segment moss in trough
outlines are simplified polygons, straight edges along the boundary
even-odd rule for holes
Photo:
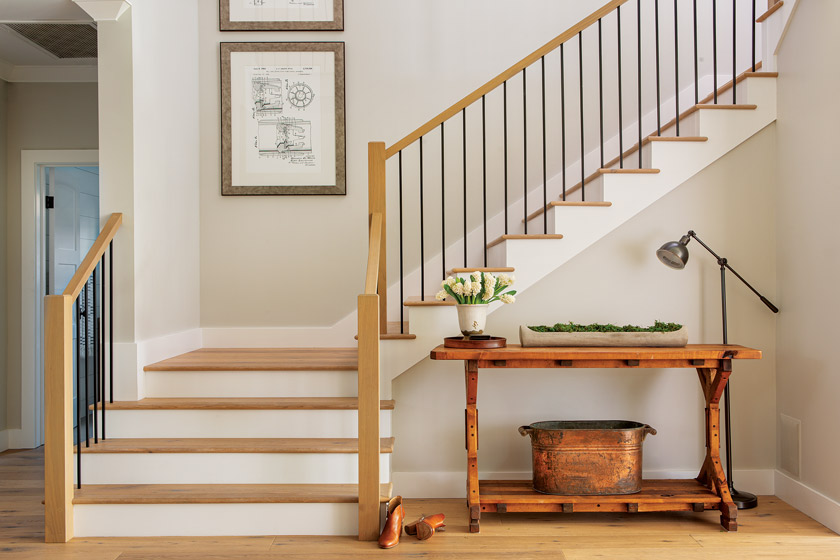
[[[677,331],[683,326],[675,323],[666,323],[656,320],[653,326],[645,327],[641,327],[634,325],[617,326],[612,324],[601,324],[595,323],[587,325],[572,323],[558,323],[552,326],[529,326],[528,328],[537,332],[564,332],[568,333],[591,332],[609,333],[610,332],[657,332],[664,333]]]

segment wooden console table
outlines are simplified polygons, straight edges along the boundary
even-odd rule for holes
[[[735,345],[690,345],[680,348],[634,348],[608,347],[524,348],[516,344],[500,349],[465,349],[445,348],[441,344],[430,353],[433,360],[465,360],[466,398],[467,502],[470,518],[470,532],[478,532],[481,512],[602,512],[699,511],[714,509],[721,511],[721,525],[728,531],[737,531],[737,508],[730,495],[720,456],[720,400],[732,369],[732,359],[761,359],[761,351]],[[636,494],[599,496],[585,495],[549,495],[536,492],[528,480],[478,480],[478,424],[477,399],[478,372],[479,368],[693,368],[697,371],[705,399],[706,438],[706,456],[697,479],[644,480],[641,492]]]

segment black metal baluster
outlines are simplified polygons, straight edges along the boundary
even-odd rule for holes
[[[578,32],[579,43],[579,77],[580,119],[580,139],[581,157],[580,161],[581,181],[581,200],[585,202],[585,154],[584,131],[584,114],[583,67],[582,44],[582,30]]]
[[[98,379],[99,373],[98,368],[97,339],[98,335],[96,327],[96,314],[97,316],[96,294],[98,285],[97,278],[97,270],[95,266],[92,277],[92,301],[89,302],[88,311],[93,317],[90,317],[93,333],[91,345],[93,349],[92,357],[93,359],[93,422],[94,442],[98,443],[99,438],[98,433],[98,402],[99,394]],[[90,352],[86,356],[91,357]]]
[[[699,103],[699,82],[698,59],[698,42],[697,19],[697,0],[693,0],[693,27],[694,49],[694,83],[695,105]]]
[[[113,239],[109,244],[109,307],[110,315],[108,323],[109,327],[109,399],[110,403],[114,403],[114,355],[113,351],[114,337],[114,322],[113,318],[114,312],[114,305],[113,298],[114,290],[113,269],[114,265],[113,248]]]
[[[445,149],[444,138],[445,132],[443,123],[442,121],[440,126],[441,140],[441,239],[442,251],[441,255],[442,261],[442,279],[446,278],[446,259],[445,254],[446,248],[445,225]]]
[[[546,113],[545,86],[545,62],[544,55],[541,59],[541,95],[542,107],[541,111],[542,117],[542,160],[543,182],[543,211],[544,231],[547,235],[547,173],[546,134]]]
[[[81,307],[80,298],[76,298],[76,305],[76,402],[76,441],[77,481],[77,488],[81,488],[81,482],[82,478],[81,453],[82,442],[81,437],[82,405],[81,376]]]
[[[751,50],[752,72],[756,72],[756,35],[755,37],[756,29],[756,4],[755,0],[752,0],[752,16],[751,21],[752,35]]]
[[[82,317],[84,317],[84,339],[79,333],[80,339],[83,343],[84,354],[82,361],[84,366],[82,376],[85,385],[84,394],[85,432],[86,438],[85,447],[89,447],[90,439],[90,431],[91,423],[89,403],[88,361],[88,353],[87,348],[89,343],[87,333],[89,316],[88,307],[87,281],[83,288],[82,293],[84,294],[83,305]]]
[[[503,127],[504,149],[504,222],[504,233],[508,235],[508,151],[508,137],[507,114],[507,82],[506,79],[503,83]]]
[[[660,51],[659,28],[659,0],[654,0],[655,18],[655,63],[656,85],[656,106],[657,128],[657,136],[661,136],[661,108],[660,85]]]
[[[399,287],[400,291],[400,333],[404,335],[404,276],[403,223],[403,180],[402,157],[402,150],[398,151],[399,191],[399,243],[400,265],[400,283]]]
[[[600,17],[598,20],[598,50],[599,86],[599,115],[600,137],[600,167],[603,168],[605,163],[604,154],[604,121],[603,98],[603,74],[602,51],[602,21]]]
[[[527,145],[527,89],[526,68],[523,68],[522,74],[523,90],[523,186],[524,198],[523,202],[524,224],[524,232],[527,236],[528,230],[528,189],[527,174],[528,168]]]
[[[105,274],[107,260],[105,254],[103,253],[100,266],[101,268],[101,288],[100,292],[101,302],[100,329],[100,364],[101,380],[102,426],[102,440],[106,439],[106,402],[107,398],[106,367],[105,324],[107,310],[105,297],[107,285]]]
[[[561,141],[562,163],[562,200],[566,201],[566,164],[567,160],[566,153],[566,130],[565,107],[565,79],[564,56],[564,44],[560,44],[561,68]]]
[[[624,169],[623,144],[623,122],[622,67],[622,61],[621,22],[621,6],[617,6],[617,41],[618,49],[617,53],[618,57],[617,61],[618,93],[618,115],[619,129],[618,133],[619,137],[619,167]]]
[[[424,280],[424,213],[423,202],[424,198],[423,189],[424,184],[423,163],[423,135],[419,139],[419,162],[420,166],[419,171],[419,177],[420,179],[419,186],[420,208],[419,206],[420,228],[420,269],[421,301],[425,301]]]
[[[733,41],[732,58],[732,103],[737,104],[736,94],[737,80],[737,59],[736,55],[737,35],[736,31],[737,29],[736,21],[737,5],[737,0],[732,0],[732,6],[733,10],[732,15],[732,37]]]
[[[676,136],[680,137],[680,103],[679,98],[680,94],[679,81],[679,50],[678,29],[679,25],[678,16],[678,0],[674,0],[674,21],[675,57],[675,110]]]
[[[467,225],[467,160],[466,141],[467,137],[466,120],[466,107],[462,111],[462,142],[463,164],[463,228],[464,250],[464,259],[463,266],[467,268],[468,257],[467,236],[468,238]]]
[[[637,68],[638,72],[637,79],[637,87],[638,121],[637,125],[638,133],[638,167],[642,169],[642,71],[641,62],[642,58],[641,43],[641,0],[637,0]]]
[[[713,51],[713,103],[718,104],[718,98],[717,85],[718,81],[717,76],[717,46],[716,35],[717,37],[716,28],[716,0],[712,0],[712,17]]]
[[[481,100],[482,124],[482,186],[483,208],[483,241],[484,267],[487,267],[487,187],[486,152],[486,124],[485,97],[483,94]]]

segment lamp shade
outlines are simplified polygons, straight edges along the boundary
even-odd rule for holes
[[[689,253],[686,245],[688,240],[685,236],[679,241],[670,241],[661,246],[656,252],[657,256],[662,263],[674,269],[683,269],[687,263],[689,258]]]

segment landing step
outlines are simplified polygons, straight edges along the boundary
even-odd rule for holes
[[[358,439],[354,438],[122,438],[104,440],[83,449],[83,456],[90,453],[103,454],[151,454],[155,453],[172,454],[197,453],[202,454],[225,453],[340,453],[353,454],[358,453]],[[380,453],[393,453],[394,438],[380,438]]]
[[[506,234],[487,244],[488,249],[493,247],[507,240],[517,240],[540,239],[554,239],[558,240],[563,238],[563,234]]]
[[[80,489],[76,489],[73,503],[77,505],[84,504],[217,504],[294,503],[358,503],[358,485],[354,484],[179,484],[175,485],[161,484],[110,484],[108,485],[85,485]],[[392,487],[391,483],[380,484],[380,502],[387,502],[390,498]]]
[[[358,410],[358,397],[249,397],[247,398],[148,398],[136,401],[119,401],[106,404],[106,411],[121,410]],[[394,410],[394,400],[381,400],[380,405],[381,410]]]
[[[164,360],[144,367],[144,371],[280,371],[311,370],[315,371],[334,370],[358,370],[358,348],[203,348]]]

